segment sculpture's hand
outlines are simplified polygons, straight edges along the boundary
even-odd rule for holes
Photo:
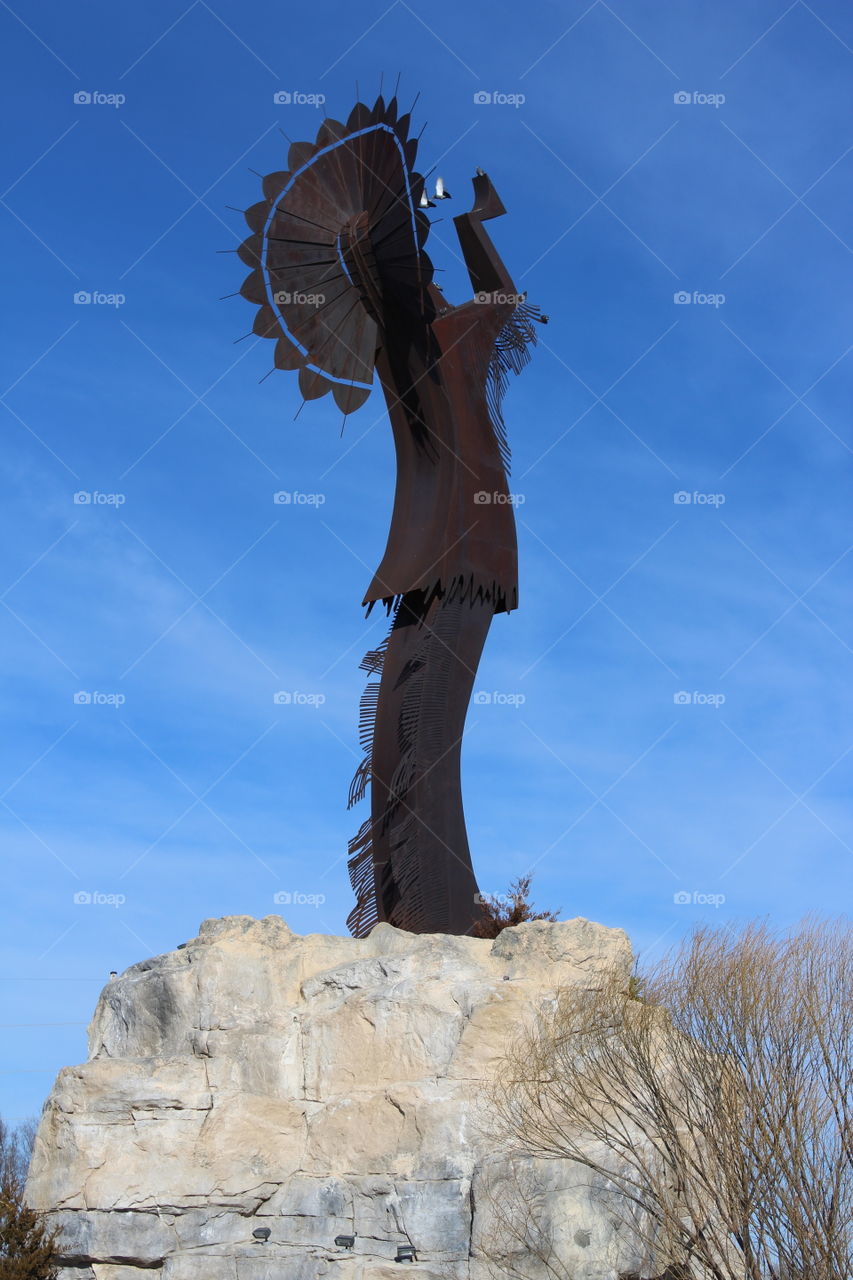
[[[473,179],[474,193],[474,203],[470,212],[482,221],[504,215],[506,210],[489,176],[479,169]]]

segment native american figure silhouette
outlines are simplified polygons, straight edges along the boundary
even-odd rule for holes
[[[507,474],[509,453],[500,406],[510,372],[520,372],[535,339],[532,321],[545,319],[518,294],[482,223],[506,212],[486,173],[476,171],[473,208],[453,220],[476,297],[460,305],[450,305],[436,286],[424,246],[429,230],[424,178],[414,170],[418,141],[409,138],[410,117],[380,95],[372,109],[358,101],[345,123],[325,119],[314,141],[291,144],[286,169],[263,178],[264,199],[245,213],[253,233],[238,252],[251,270],[242,295],[260,306],[253,332],[276,340],[274,367],[297,372],[304,401],[331,393],[345,416],[359,408],[370,394],[375,369],[387,403],[397,460],[396,494],[386,552],[362,602],[370,609],[380,602],[392,618],[389,635],[361,664],[370,677],[361,703],[360,736],[366,754],[350,786],[350,806],[370,792],[370,814],[349,846],[349,871],[357,902],[347,921],[355,936],[365,936],[379,920],[413,932],[471,933],[482,915],[464,821],[460,772],[461,741],[476,671],[493,615],[517,607],[517,546]]]

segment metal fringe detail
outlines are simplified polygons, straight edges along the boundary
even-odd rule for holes
[[[373,863],[373,819],[368,816],[348,845],[348,870],[352,887],[356,898],[356,904],[347,917],[347,925],[354,937],[366,937],[378,920],[378,905],[376,896]],[[369,681],[360,702],[359,727],[359,739],[365,754],[357,769],[350,786],[348,801],[349,809],[365,796],[372,773],[372,749],[381,677],[390,631],[378,648],[367,651],[358,668],[379,679]]]
[[[420,903],[422,886],[419,881],[420,867],[408,851],[417,831],[417,823],[407,803],[407,797],[417,773],[418,747],[425,701],[422,690],[431,633],[426,627],[417,652],[406,665],[401,677],[406,683],[406,692],[401,709],[398,730],[399,757],[390,782],[387,804],[381,818],[375,825],[372,816],[367,818],[349,844],[348,869],[357,904],[347,918],[347,925],[355,937],[367,936],[378,920],[378,901],[374,867],[374,833],[390,833],[391,864],[388,869],[408,904]],[[357,768],[350,787],[349,807],[365,797],[373,772],[373,744],[381,679],[388,643],[403,603],[402,596],[395,603],[391,627],[381,646],[367,653],[359,668],[380,678],[368,682],[360,703],[359,736],[365,755]]]
[[[519,374],[531,359],[531,346],[535,345],[537,340],[534,324],[540,314],[539,308],[525,302],[518,305],[497,336],[489,363],[486,376],[486,398],[489,413],[507,476],[510,472],[511,453],[502,412],[502,403],[508,386],[510,373]]]

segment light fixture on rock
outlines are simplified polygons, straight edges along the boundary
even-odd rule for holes
[[[253,1237],[265,1243],[270,1238],[271,1230],[269,1227],[261,1227],[254,1229],[252,1233]]]
[[[395,1262],[408,1262],[412,1263],[417,1261],[417,1255],[414,1246],[410,1245],[402,1245],[397,1248]]]
[[[334,1242],[336,1246],[346,1249],[351,1250],[354,1248],[355,1238],[356,1232],[352,1235],[337,1235]]]

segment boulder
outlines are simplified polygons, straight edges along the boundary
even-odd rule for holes
[[[635,1262],[631,1242],[582,1169],[570,1162],[527,1160],[497,1149],[489,1131],[488,1084],[515,1031],[552,1006],[561,988],[595,984],[607,969],[631,973],[631,949],[625,933],[583,920],[526,923],[504,931],[495,941],[439,935],[413,935],[379,924],[367,939],[294,934],[278,915],[259,920],[240,916],[204,922],[198,937],[169,953],[133,966],[105,987],[90,1025],[88,1062],[60,1072],[41,1119],[27,1191],[28,1201],[60,1225],[61,1280],[388,1280],[401,1274],[395,1261],[398,1246],[413,1245],[418,1253],[411,1272],[425,1280],[484,1280],[494,1274],[488,1256],[514,1200],[533,1193],[573,1280],[611,1280]],[[530,1252],[523,1274],[546,1275]],[[335,1236],[355,1236],[353,1249],[335,1245]]]

